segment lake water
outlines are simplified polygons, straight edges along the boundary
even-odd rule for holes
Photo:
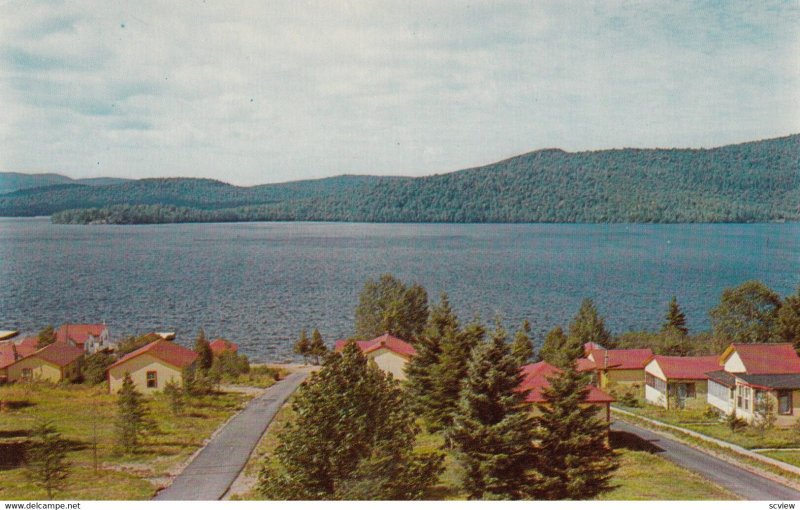
[[[318,327],[328,343],[351,334],[358,294],[365,280],[388,271],[405,281],[417,281],[434,297],[446,290],[457,313],[465,320],[476,314],[487,320],[499,313],[511,329],[527,317],[538,335],[555,326],[567,324],[584,297],[593,297],[612,332],[659,327],[670,297],[676,294],[694,332],[709,328],[708,310],[718,302],[721,291],[749,279],[760,279],[782,295],[794,292],[800,282],[800,224],[708,225],[578,225],[557,224],[511,225],[292,223],[193,224],[138,226],[86,226],[52,225],[46,218],[22,219],[0,218],[0,328],[34,331],[46,324],[106,321],[113,337],[153,331],[177,331],[181,343],[190,346],[200,325],[210,337],[224,336],[241,344],[242,351],[258,361],[276,361],[291,358],[291,345],[301,327]]]

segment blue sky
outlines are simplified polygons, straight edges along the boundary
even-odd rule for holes
[[[344,174],[425,175],[479,165],[540,148],[558,147],[573,151],[626,147],[709,147],[800,132],[800,2],[459,2],[446,0],[391,2],[320,1],[208,2],[38,2],[0,1],[0,171],[60,172],[74,177],[105,176],[140,177],[171,176],[211,177],[242,185]]]

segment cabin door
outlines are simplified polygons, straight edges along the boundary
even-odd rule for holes
[[[686,399],[688,394],[687,384],[683,383],[679,383],[677,386],[677,407],[682,410],[685,406]]]

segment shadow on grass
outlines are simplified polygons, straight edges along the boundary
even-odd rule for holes
[[[24,464],[25,452],[28,445],[28,441],[17,441],[19,442],[7,443],[0,443],[0,471],[14,469],[20,467]]]
[[[31,434],[30,430],[24,429],[16,429],[14,430],[0,430],[0,439],[16,438],[25,437],[29,437]]]
[[[28,400],[5,400],[0,403],[0,412],[8,410],[8,411],[12,411],[25,408],[34,406],[35,405],[32,401]]]
[[[631,433],[620,431],[610,431],[610,445],[614,450],[623,448],[633,451],[641,451],[649,453],[659,453],[665,451],[652,442]]]

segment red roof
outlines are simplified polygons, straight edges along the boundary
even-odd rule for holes
[[[192,364],[199,355],[195,352],[167,340],[159,339],[144,346],[126,355],[110,366],[109,369],[116,367],[138,356],[146,353],[167,363],[175,367],[183,369]]]
[[[2,342],[0,345],[0,370],[14,363],[17,359],[17,355],[15,346],[13,342]]]
[[[720,370],[720,361],[718,355],[691,357],[667,356],[655,355],[652,361],[657,362],[664,375],[669,379],[691,379],[704,380],[708,379],[707,372]]]
[[[364,354],[383,348],[390,350],[405,357],[414,357],[417,353],[415,349],[410,343],[393,336],[388,333],[371,340],[363,341],[356,341],[356,343]],[[349,340],[338,340],[335,344],[335,351],[341,352]]]
[[[26,337],[21,340],[16,346],[17,354],[24,357],[32,354],[38,350],[38,345],[39,341],[38,337]]]
[[[61,367],[67,366],[79,358],[84,354],[84,350],[80,348],[64,343],[56,342],[42,348],[26,358],[35,357]]]
[[[592,357],[598,369],[642,369],[653,356],[651,349],[614,349],[608,350],[602,349],[598,350],[594,350],[588,355]]]
[[[56,331],[56,340],[59,342],[66,342],[70,340],[76,344],[81,346],[88,340],[90,336],[95,337],[99,337],[107,328],[105,324],[62,324]]]
[[[733,351],[737,352],[746,369],[746,373],[754,375],[767,374],[787,374],[800,373],[800,359],[791,343],[776,343],[774,344],[733,344],[722,354],[722,361],[726,360]]]
[[[541,362],[525,365],[521,369],[523,380],[518,387],[519,391],[530,391],[526,397],[526,402],[539,403],[547,402],[543,395],[543,390],[550,387],[550,381],[547,379],[555,376],[563,372],[558,368],[543,361]],[[614,398],[596,387],[592,385],[587,385],[589,391],[585,399],[586,403],[607,403],[614,402]]]
[[[220,355],[226,351],[234,352],[234,353],[238,352],[238,346],[237,344],[221,338],[219,338],[212,341],[209,345],[211,350],[214,355]]]
[[[583,347],[585,356],[588,356],[589,353],[594,350],[603,350],[604,348],[603,346],[594,342],[586,342]]]
[[[597,367],[595,362],[587,358],[579,358],[576,362],[576,369],[579,371],[594,371]]]

